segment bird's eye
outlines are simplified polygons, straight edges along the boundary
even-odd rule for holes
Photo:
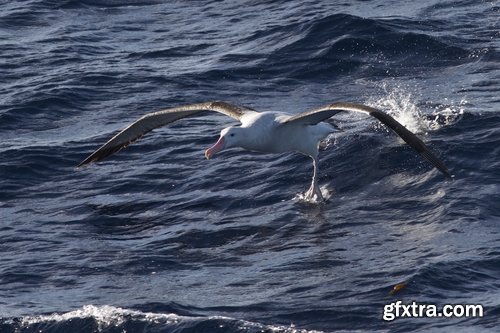
[[[233,137],[236,135],[233,133],[231,133],[230,136]]]

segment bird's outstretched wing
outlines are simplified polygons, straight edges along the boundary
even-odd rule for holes
[[[221,113],[240,121],[244,114],[255,111],[248,108],[234,105],[225,102],[216,101],[186,105],[167,109],[147,114],[142,117],[118,133],[102,146],[81,162],[78,166],[80,166],[104,159],[105,157],[109,156],[127,146],[155,128],[161,127],[180,119],[195,115],[202,112],[209,111],[213,111]]]
[[[382,123],[390,128],[403,139],[406,143],[412,147],[432,164],[448,178],[452,178],[448,170],[442,161],[431,152],[421,139],[420,139],[391,116],[377,109],[365,105],[353,103],[333,103],[320,108],[309,111],[292,116],[284,121],[283,124],[292,123],[298,123],[306,125],[313,125],[325,120],[343,111],[351,111],[364,113],[372,116],[376,118]]]

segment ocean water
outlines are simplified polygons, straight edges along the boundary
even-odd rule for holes
[[[497,1],[469,0],[286,1],[18,0],[1,2],[0,22],[0,332],[477,332],[498,332],[500,322],[500,7]],[[205,161],[203,151],[216,141],[220,130],[235,121],[218,113],[186,119],[157,130],[110,158],[82,169],[75,166],[119,130],[146,113],[177,105],[220,99],[254,108],[296,113],[337,101],[358,102],[381,108],[418,134],[449,168],[455,179],[449,182],[392,133],[372,119],[356,114],[339,115],[335,122],[344,130],[331,137],[320,157],[320,185],[329,198],[323,205],[299,200],[312,179],[311,159],[297,154],[266,155],[233,149]],[[405,304],[482,304],[483,317],[457,318],[399,318],[383,321],[384,306],[400,300]],[[405,288],[391,292],[401,282]]]

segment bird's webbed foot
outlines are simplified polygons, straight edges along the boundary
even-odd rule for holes
[[[310,201],[323,202],[324,200],[322,193],[318,185],[316,184],[312,184],[308,191],[304,194],[304,196],[305,200]]]

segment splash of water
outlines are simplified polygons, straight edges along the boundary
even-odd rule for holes
[[[329,189],[328,189],[327,185],[324,185],[319,187],[324,200],[318,200],[316,197],[312,198],[307,198],[305,194],[306,193],[300,193],[296,194],[292,200],[293,201],[301,203],[314,204],[314,205],[323,204],[333,195],[334,191]]]
[[[457,103],[449,103],[448,98],[444,98],[444,103],[435,104],[431,106],[431,112],[424,112],[416,103],[417,98],[413,96],[410,88],[398,84],[394,85],[387,82],[384,82],[376,85],[383,91],[382,96],[372,97],[368,99],[367,104],[368,104],[383,110],[391,115],[408,129],[415,133],[425,133],[437,130],[443,127],[451,125],[459,120],[462,116],[468,103],[464,98]],[[376,128],[385,128],[380,123],[376,123]]]

